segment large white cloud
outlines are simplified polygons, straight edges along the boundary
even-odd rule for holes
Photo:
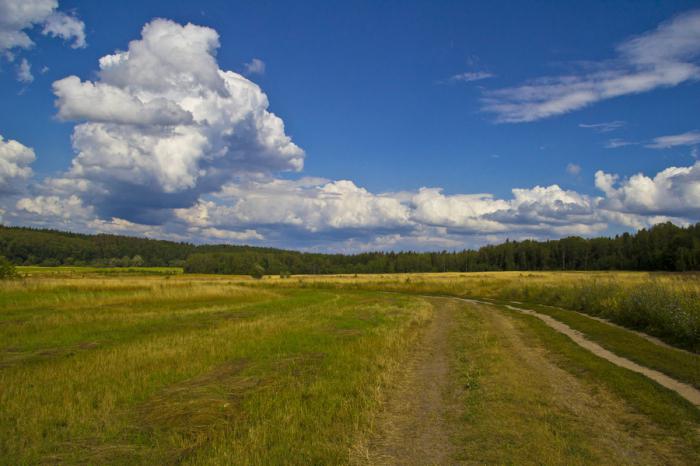
[[[31,192],[8,195],[0,206],[4,221],[93,232],[133,233],[158,238],[215,242],[255,242],[278,246],[333,250],[462,248],[500,240],[598,234],[611,227],[637,228],[668,219],[682,223],[700,217],[700,166],[672,167],[650,177],[640,174],[628,179],[598,171],[595,184],[605,195],[591,196],[554,185],[518,188],[501,197],[486,193],[447,193],[439,188],[424,187],[415,191],[375,193],[350,181],[315,178],[281,179],[280,171],[301,171],[305,153],[286,136],[282,120],[270,112],[267,97],[257,85],[239,74],[219,69],[215,54],[219,44],[217,32],[209,28],[157,19],[143,27],[141,38],[130,42],[127,49],[101,58],[97,78],[90,82],[73,75],[53,83],[59,118],[77,121],[71,140],[77,154],[67,172],[46,179]],[[0,185],[27,181],[34,152],[13,140],[4,144],[0,137]],[[691,55],[683,50],[670,55],[674,60]],[[620,52],[633,57],[638,45]]]
[[[466,236],[511,235],[555,236],[565,234],[591,234],[606,228],[607,224],[595,208],[597,200],[556,186],[514,189],[512,199],[500,199],[488,194],[467,194],[445,195],[439,188],[423,188],[416,192],[374,194],[348,181],[334,181],[307,178],[296,181],[276,179],[225,185],[222,191],[190,208],[176,210],[177,217],[187,225],[203,228],[231,229],[237,231],[248,228],[322,240],[326,238],[345,239],[358,246],[372,244],[380,237],[403,245],[406,238],[423,238],[423,244],[453,244]],[[430,234],[434,236],[432,241],[425,240]]]
[[[141,39],[130,42],[127,50],[102,57],[99,63],[99,79],[93,82],[70,76],[54,83],[59,118],[82,121],[74,128],[73,145],[77,154],[65,178],[88,180],[92,185],[94,200],[100,214],[108,218],[115,215],[130,220],[148,221],[169,209],[190,207],[203,193],[218,191],[222,185],[237,176],[286,170],[297,171],[303,167],[304,153],[285,133],[283,121],[268,110],[268,98],[256,84],[236,73],[219,69],[215,55],[219,42],[217,32],[212,29],[188,24],[184,26],[168,20],[157,19],[144,26]]]
[[[13,140],[4,141],[4,139],[0,134],[0,194],[7,194],[21,189],[26,182],[32,175],[31,163],[35,160],[35,154],[33,150],[17,141]]]
[[[665,221],[686,224],[700,217],[700,164],[688,167],[671,167],[651,177],[639,174],[626,179],[599,171],[594,181],[604,196],[593,197],[555,185],[513,189],[511,197],[499,198],[490,194],[446,194],[439,188],[423,188],[415,192],[373,193],[346,180],[337,181],[315,178],[288,180],[271,178],[245,179],[227,183],[218,192],[201,197],[192,207],[171,209],[173,215],[157,225],[147,225],[118,217],[100,218],[95,210],[69,189],[69,180],[55,179],[44,188],[59,194],[21,198],[6,216],[11,222],[21,218],[43,226],[69,227],[82,231],[130,232],[153,237],[212,242],[263,242],[270,245],[318,250],[351,251],[394,248],[409,249],[459,248],[512,239],[536,238],[540,239],[574,235],[591,236],[611,228],[641,228]],[[84,185],[75,187],[84,196],[90,189]]]
[[[61,38],[68,41],[72,41],[72,47],[77,48],[85,47],[86,43],[85,38],[84,23],[78,19],[57,10],[59,6],[58,0],[0,0],[0,52],[7,52],[16,49],[26,49],[32,47],[34,43],[26,32],[37,25],[41,25],[43,34]]]
[[[595,173],[595,185],[607,195],[603,206],[608,210],[619,212],[651,216],[656,215],[692,218],[696,219],[700,218],[700,162],[688,167],[670,167],[658,173],[652,178],[640,173],[632,176],[628,179],[620,180],[619,176],[599,171]]]
[[[250,181],[240,184],[228,184],[211,200],[201,201],[192,208],[177,210],[177,216],[189,224],[204,227],[237,227],[283,226],[309,231],[396,228],[409,224],[409,209],[397,199],[388,195],[376,195],[346,180],[331,182],[326,180],[305,178],[297,181],[282,180]]]
[[[445,196],[440,188],[423,188],[411,198],[411,202],[413,206],[412,217],[417,223],[436,226],[446,226],[466,230],[487,232],[502,231],[507,229],[502,223],[487,219],[489,215],[509,208],[509,202],[502,200],[496,199],[490,194],[453,195]]]
[[[654,30],[624,42],[617,47],[617,55],[614,59],[590,65],[581,73],[540,78],[526,84],[487,92],[483,100],[483,110],[495,114],[498,122],[529,122],[565,113],[585,107],[599,101],[625,95],[647,92],[660,87],[671,87],[688,81],[700,79],[700,66],[696,63],[700,50],[700,10],[688,12],[660,25]]]

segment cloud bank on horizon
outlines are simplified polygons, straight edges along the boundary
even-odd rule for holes
[[[638,173],[628,178],[598,170],[593,181],[600,195],[588,195],[553,185],[513,189],[508,199],[485,193],[447,194],[439,187],[424,187],[411,191],[373,193],[350,180],[291,176],[303,171],[306,153],[287,135],[283,120],[270,111],[267,94],[249,78],[266,70],[260,58],[245,65],[247,76],[220,67],[216,55],[221,42],[215,29],[156,18],[143,26],[140,37],[131,41],[126,49],[101,57],[92,81],[71,75],[52,83],[58,119],[75,123],[71,137],[75,155],[68,170],[33,182],[34,151],[19,141],[0,138],[0,213],[4,223],[96,232],[127,233],[175,240],[254,243],[322,250],[412,249],[459,248],[512,238],[546,238],[573,235],[595,235],[615,225],[635,229],[670,220],[683,225],[700,219],[700,162],[689,166],[669,167],[653,175]],[[585,74],[544,78],[522,86],[486,91],[484,110],[503,122],[527,122],[568,112],[604,99],[699,79],[700,69],[693,61],[700,52],[700,12],[690,12],[617,46],[618,57]],[[75,18],[56,11],[57,1],[30,2],[42,11],[0,24],[0,46],[7,50],[32,46],[23,29],[41,23],[46,33],[73,40],[73,46],[85,46],[84,26]],[[697,131],[655,138],[647,146],[659,149],[700,143]],[[579,125],[605,134],[626,123],[616,121]],[[463,74],[458,80],[471,81],[492,76]],[[566,171],[577,177],[582,167],[570,162]],[[0,11],[11,11],[12,1],[0,0]]]

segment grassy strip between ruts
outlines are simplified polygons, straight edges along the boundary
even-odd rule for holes
[[[158,464],[180,462],[188,464],[332,464],[348,462],[350,449],[363,441],[374,411],[378,408],[378,393],[433,310],[428,304],[418,298],[362,292],[307,290],[288,291],[289,295],[245,319],[212,319],[204,326],[197,324],[203,313],[220,311],[217,306],[180,316],[185,323],[194,318],[193,325],[163,333],[137,332],[134,338],[122,338],[119,344],[95,347],[41,362],[22,362],[0,369],[0,457],[10,465],[42,462]],[[160,320],[169,314],[139,299],[137,306],[145,307],[144,319]],[[70,319],[64,324],[85,326],[86,332],[96,323],[88,319],[71,324]],[[36,316],[46,315],[44,308],[36,308]]]
[[[525,303],[518,305],[552,317],[583,333],[586,337],[618,355],[624,357],[644,366],[660,371],[678,380],[700,388],[700,355],[656,344],[626,329],[621,328],[598,321],[578,312],[554,307],[534,304]]]
[[[465,304],[464,312],[458,313],[460,324],[452,336],[457,351],[454,363],[460,384],[464,415],[455,420],[454,440],[460,450],[459,461],[476,464],[695,464],[700,456],[700,439],[697,428],[700,415],[694,407],[676,395],[641,376],[622,369],[583,350],[566,337],[557,333],[536,318],[494,307]]]

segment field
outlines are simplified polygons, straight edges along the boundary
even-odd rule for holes
[[[5,464],[591,464],[697,464],[700,460],[700,366],[698,336],[700,279],[692,274],[608,273],[508,273],[269,277],[259,280],[233,276],[182,275],[178,269],[19,268],[25,278],[0,283],[0,463]],[[620,358],[610,361],[581,346],[581,340]],[[621,359],[649,372],[621,367]]]

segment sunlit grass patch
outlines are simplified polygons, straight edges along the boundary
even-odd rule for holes
[[[418,299],[374,293],[249,287],[229,278],[197,277],[190,279],[155,277],[38,278],[6,285],[12,297],[5,296],[0,318],[0,362],[0,457],[11,463],[123,463],[136,464],[241,462],[249,464],[288,460],[292,450],[300,462],[333,463],[347,460],[351,446],[362,437],[377,405],[377,392],[430,312],[430,306]],[[338,330],[351,330],[357,334],[345,335]]]

